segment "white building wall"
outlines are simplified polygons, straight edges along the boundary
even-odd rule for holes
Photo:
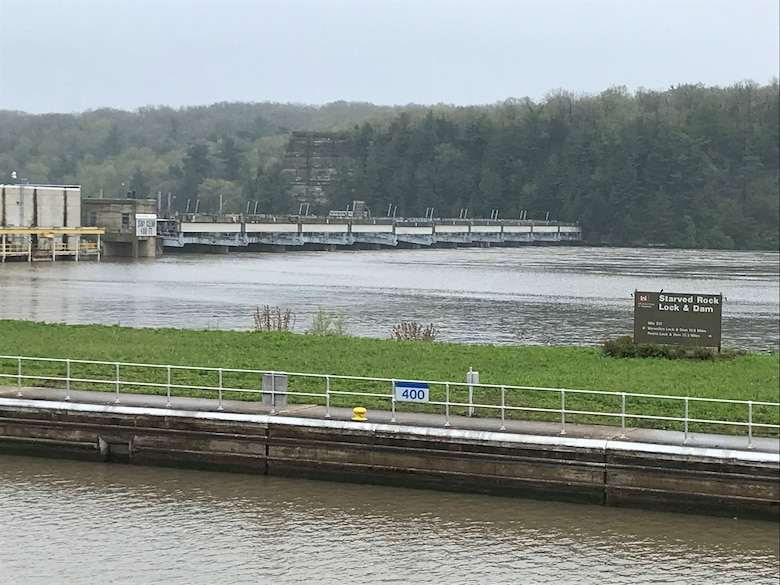
[[[352,233],[393,233],[393,225],[385,224],[352,224]]]
[[[475,225],[471,227],[471,233],[501,233],[502,229],[501,225]]]
[[[503,229],[504,233],[531,233],[531,226],[527,225],[506,225]]]
[[[211,223],[205,222],[201,222],[197,223],[182,223],[180,228],[183,233],[241,233],[241,224],[231,223],[219,223],[215,222]]]
[[[451,233],[469,233],[469,226],[465,225],[436,225],[435,228],[436,233],[442,233],[440,234]]]
[[[301,233],[347,233],[350,227],[346,224],[307,224],[301,224]]]
[[[6,227],[49,227],[53,228],[70,227],[80,227],[81,201],[81,186],[31,185],[15,185],[0,185],[0,218],[4,218]],[[64,212],[67,204],[67,222]],[[3,189],[6,194],[2,196]]]
[[[252,223],[245,225],[246,233],[298,233],[298,223]],[[186,224],[182,224],[183,227]]]
[[[430,226],[412,226],[406,227],[396,226],[396,235],[433,235],[433,228]]]

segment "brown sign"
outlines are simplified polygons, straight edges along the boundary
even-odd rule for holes
[[[634,342],[639,343],[648,343],[713,347],[721,347],[721,318],[722,294],[690,294],[659,292],[638,292],[634,293]]]

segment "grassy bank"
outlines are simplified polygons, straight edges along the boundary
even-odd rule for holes
[[[776,402],[780,387],[780,361],[778,356],[750,354],[729,360],[697,361],[654,359],[616,359],[607,357],[597,348],[519,346],[483,346],[337,337],[327,337],[258,331],[201,331],[165,329],[137,329],[113,326],[73,326],[16,321],[0,321],[0,355],[13,355],[302,372],[329,374],[464,382],[468,367],[480,372],[481,383],[563,388]],[[513,399],[520,405],[556,408],[559,398],[528,392]],[[713,407],[696,415],[701,418],[722,418],[731,406]],[[754,414],[767,422],[777,423],[778,412],[758,409]],[[598,397],[581,397],[581,404],[566,404],[570,408],[591,409]],[[666,414],[661,405],[651,403],[641,406]],[[14,373],[13,364],[7,362],[2,365],[3,373]],[[523,417],[546,418],[544,414],[523,413]]]

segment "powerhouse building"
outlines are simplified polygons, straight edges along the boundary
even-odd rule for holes
[[[0,260],[24,260],[31,261],[40,260],[79,259],[87,257],[100,258],[103,229],[96,227],[81,227],[81,187],[73,185],[43,185],[20,183],[0,185]]]

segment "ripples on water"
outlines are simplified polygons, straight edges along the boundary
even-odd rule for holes
[[[216,255],[170,255],[156,261],[84,263],[13,263],[0,266],[0,317],[63,322],[208,329],[250,329],[254,308],[266,305],[291,309],[296,316],[295,331],[305,332],[319,309],[346,315],[349,332],[356,336],[388,338],[392,326],[405,320],[436,324],[441,342],[506,344],[596,345],[609,338],[632,333],[633,290],[662,290],[686,293],[724,293],[723,346],[753,350],[780,349],[780,255],[776,253],[561,247],[516,248],[264,253]]]
[[[534,584],[673,583],[777,585],[779,549],[777,526],[766,523],[391,488],[101,464],[63,462],[0,456],[0,572],[3,584],[46,585],[54,583],[103,584],[164,583],[168,584],[311,583],[454,583],[461,584],[522,583]]]
[[[0,457],[0,583],[12,585],[164,583],[168,584],[311,583],[581,584],[626,583],[778,584],[778,527],[764,523],[367,486],[355,486],[261,477]],[[392,325],[403,320],[437,323],[441,340],[458,342],[588,344],[631,331],[632,293],[635,289],[724,293],[723,344],[753,349],[778,348],[779,255],[774,253],[568,248],[458,249],[454,250],[169,256],[155,262],[8,264],[0,266],[0,317],[76,323],[93,322],[151,327],[250,329],[255,306],[291,307],[297,316],[296,330],[304,332],[318,308],[346,312],[351,334],[386,338]]]

